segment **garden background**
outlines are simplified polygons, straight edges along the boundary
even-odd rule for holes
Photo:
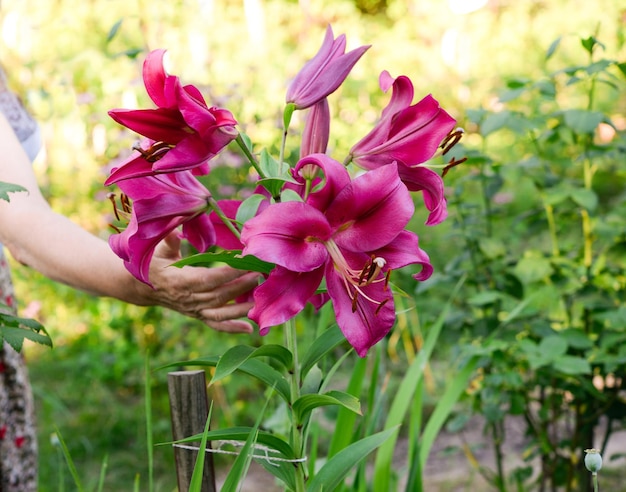
[[[42,125],[46,150],[35,164],[41,185],[52,206],[102,238],[108,236],[112,210],[103,185],[108,165],[132,145],[133,136],[121,130],[106,114],[109,109],[146,103],[140,76],[141,61],[149,49],[168,48],[174,70],[183,80],[198,85],[218,105],[229,108],[256,142],[276,146],[285,89],[290,77],[315,53],[329,22],[336,34],[347,33],[348,47],[372,44],[334,100],[330,148],[345,154],[353,142],[371,128],[386,100],[377,87],[377,74],[384,70],[412,78],[418,99],[431,92],[467,132],[456,153],[470,160],[446,174],[450,215],[443,227],[424,227],[425,212],[413,226],[430,255],[437,275],[416,289],[402,277],[396,280],[411,296],[405,301],[407,313],[381,349],[380,390],[392,391],[458,284],[423,384],[426,417],[444,387],[470,362],[477,368],[451,414],[446,432],[455,432],[468,424],[484,426],[484,447],[494,450],[489,463],[480,463],[480,446],[446,450],[470,472],[452,483],[440,483],[441,490],[464,490],[464,486],[519,490],[550,486],[574,490],[582,454],[573,459],[571,450],[603,445],[605,435],[619,430],[626,417],[621,385],[626,363],[626,312],[622,307],[625,286],[626,204],[624,64],[626,60],[626,5],[617,0],[490,0],[486,2],[418,0],[156,0],[3,0],[0,10],[0,56],[14,87]],[[56,348],[25,347],[38,407],[42,492],[71,484],[53,435],[59,428],[86,483],[96,484],[103,458],[108,455],[107,490],[130,490],[136,474],[147,475],[142,372],[148,350],[154,366],[221,352],[241,341],[241,337],[215,332],[170,312],[128,306],[109,299],[97,299],[49,281],[29,269],[13,265],[21,315],[39,319],[50,332]],[[217,427],[252,422],[258,410],[257,389],[250,380],[233,377],[211,388]],[[164,371],[156,371],[152,387],[155,442],[167,441],[170,436]],[[175,483],[172,450],[160,446],[155,453],[157,490],[173,490]],[[226,195],[242,188],[248,177],[236,168],[223,166],[214,172]],[[516,417],[527,436],[511,448],[506,421]],[[616,491],[626,476],[617,472],[606,474]],[[505,453],[516,452],[516,464],[508,466]],[[343,366],[347,378],[354,360]],[[262,343],[257,334],[249,343]]]

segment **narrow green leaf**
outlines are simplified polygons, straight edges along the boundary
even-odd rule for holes
[[[335,323],[321,333],[319,337],[313,342],[302,360],[301,367],[301,374],[303,379],[311,368],[328,353],[346,341],[345,337],[336,323]]]
[[[237,370],[254,377],[265,383],[270,388],[275,388],[276,392],[288,403],[290,403],[290,389],[288,384],[283,375],[267,364],[255,359],[249,359],[239,366]],[[164,369],[174,367],[196,366],[207,367],[215,367],[219,361],[219,357],[214,356],[204,357],[192,360],[175,362],[159,367],[159,369]]]
[[[206,421],[204,430],[199,447],[192,475],[189,486],[189,492],[202,492],[203,484],[204,466],[206,455],[207,442],[212,410],[212,404],[211,406]]]
[[[393,427],[381,432],[371,435],[352,444],[335,455],[325,463],[307,485],[307,492],[318,492],[335,490],[358,463],[374,450],[387,441],[393,434],[398,432],[398,427]],[[375,487],[374,490],[382,490]]]
[[[457,283],[449,299],[436,321],[429,329],[423,347],[409,367],[402,380],[390,407],[384,429],[398,429],[402,422],[413,400],[413,395],[423,376],[424,369],[428,362],[444,325],[452,303],[466,279],[464,275]],[[396,433],[392,439],[388,440],[377,453],[374,467],[373,486],[374,490],[390,490],[390,476],[397,435]]]
[[[240,256],[241,252],[237,250],[225,251],[211,253],[203,253],[190,256],[178,261],[172,266],[181,267],[188,265],[210,267],[217,263],[224,263],[234,268],[249,271],[253,271],[268,274],[272,271],[275,265],[261,260],[251,255]]]
[[[259,428],[265,413],[268,404],[273,394],[273,390],[266,399],[265,403],[258,416],[254,426],[250,431],[244,445],[241,449],[233,465],[227,476],[221,489],[221,492],[238,492],[240,488],[240,484],[245,476],[249,467],[252,458],[253,450],[253,446],[256,444],[259,432]]]
[[[149,351],[146,354],[144,366],[144,385],[145,399],[144,406],[146,425],[146,432],[148,459],[148,491],[153,492],[154,490],[154,455],[152,427],[152,414],[151,391],[151,382],[150,359]]]
[[[55,432],[57,437],[67,464],[75,485],[78,492],[82,492],[84,489],[81,482],[75,465],[65,442],[58,428],[55,425]]]
[[[251,358],[267,356],[275,360],[288,370],[293,362],[293,357],[290,351],[281,345],[269,344],[258,348],[242,345],[235,346],[225,352],[220,358],[210,383],[213,384],[234,372],[244,363]]]
[[[446,388],[443,394],[438,400],[437,404],[424,429],[420,440],[419,459],[421,469],[424,469],[431,448],[439,432],[449,416],[458,400],[467,387],[480,359],[477,356],[470,359],[467,363],[460,371],[456,372],[454,377]]]
[[[307,394],[300,397],[292,404],[297,416],[298,422],[302,423],[310,411],[318,407],[337,405],[345,408],[357,414],[361,414],[360,402],[359,399],[347,393],[333,390],[323,394]]]
[[[108,466],[108,454],[106,454],[103,459],[100,470],[99,479],[97,488],[97,492],[102,492],[104,489],[106,473]]]
[[[561,37],[559,37],[553,41],[550,45],[547,51],[545,56],[546,60],[550,59],[556,51],[561,41]]]
[[[109,31],[109,32],[106,38],[106,42],[107,44],[112,41],[118,32],[122,24],[123,20],[124,19],[121,19],[114,23],[114,24]]]
[[[280,453],[281,457],[287,459],[294,459],[294,453],[290,445],[285,441],[274,434],[264,431],[258,431],[257,442],[266,446]],[[225,428],[214,430],[210,430],[207,434],[207,439],[210,441],[222,440],[245,441],[248,437],[253,428],[244,426],[239,426],[235,427]],[[160,446],[191,442],[196,442],[201,439],[203,434],[197,434],[183,439],[171,442],[165,442],[157,444]]]
[[[335,421],[335,431],[333,432],[328,454],[329,459],[350,444],[354,437],[354,425],[358,414],[341,406]],[[347,389],[347,393],[353,395],[356,399],[361,393],[363,384],[367,368],[367,358],[361,358],[359,357],[355,363]]]

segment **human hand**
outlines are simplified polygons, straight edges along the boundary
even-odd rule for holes
[[[245,294],[257,285],[260,275],[255,272],[247,272],[226,266],[209,268],[187,266],[182,268],[172,267],[171,264],[181,259],[180,250],[180,240],[174,232],[160,243],[156,249],[151,263],[149,275],[153,288],[137,281],[140,296],[146,298],[142,304],[157,304],[174,310],[191,317],[197,318],[215,330],[235,333],[252,333],[252,327],[249,322],[238,318],[245,317],[252,306],[253,302],[230,302]]]

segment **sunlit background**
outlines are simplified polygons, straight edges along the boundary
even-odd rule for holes
[[[12,85],[42,126],[46,145],[35,164],[42,188],[53,207],[98,236],[108,237],[110,212],[103,183],[109,163],[128,152],[135,139],[106,116],[110,108],[149,105],[140,77],[141,64],[148,49],[167,48],[171,72],[200,87],[208,99],[231,110],[250,137],[261,145],[276,145],[280,136],[279,126],[286,85],[303,63],[315,53],[329,23],[337,34],[346,32],[349,48],[365,44],[372,45],[338,93],[330,98],[333,117],[330,151],[343,155],[358,138],[369,130],[388,98],[378,89],[378,74],[383,70],[412,78],[418,98],[431,92],[468,132],[465,145],[479,149],[483,142],[468,121],[466,111],[471,108],[498,109],[498,93],[509,78],[533,78],[556,67],[580,62],[580,37],[597,35],[605,45],[604,57],[625,60],[626,6],[619,0],[166,0],[2,0],[0,11],[0,59]],[[121,490],[128,490],[136,473],[145,474],[141,378],[143,359],[147,347],[159,363],[215,352],[236,342],[231,336],[214,333],[191,321],[157,309],[136,308],[106,299],[96,299],[48,281],[28,269],[15,265],[14,272],[22,314],[39,318],[52,334],[56,348],[50,350],[27,346],[40,421],[42,491],[58,489],[58,453],[48,441],[57,424],[89,479],[95,482],[101,458],[109,454],[109,480]],[[223,421],[229,423],[256,410],[248,407],[250,387],[232,382],[230,389],[215,390]],[[157,455],[160,490],[171,490],[175,484],[173,460],[166,450]],[[623,92],[597,101],[624,129],[626,102]],[[422,244],[431,254],[436,267],[447,262],[437,254],[440,237],[417,222]],[[157,430],[165,441],[168,435],[167,402],[162,395],[155,399]],[[559,37],[562,43],[552,58],[546,59],[548,47]],[[233,173],[233,191],[244,185],[248,177]],[[572,106],[581,95],[571,92]]]

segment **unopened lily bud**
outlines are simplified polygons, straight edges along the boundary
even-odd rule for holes
[[[589,471],[593,473],[597,473],[602,467],[602,458],[599,450],[595,449],[586,449],[585,451],[586,455],[584,459],[585,466]]]

